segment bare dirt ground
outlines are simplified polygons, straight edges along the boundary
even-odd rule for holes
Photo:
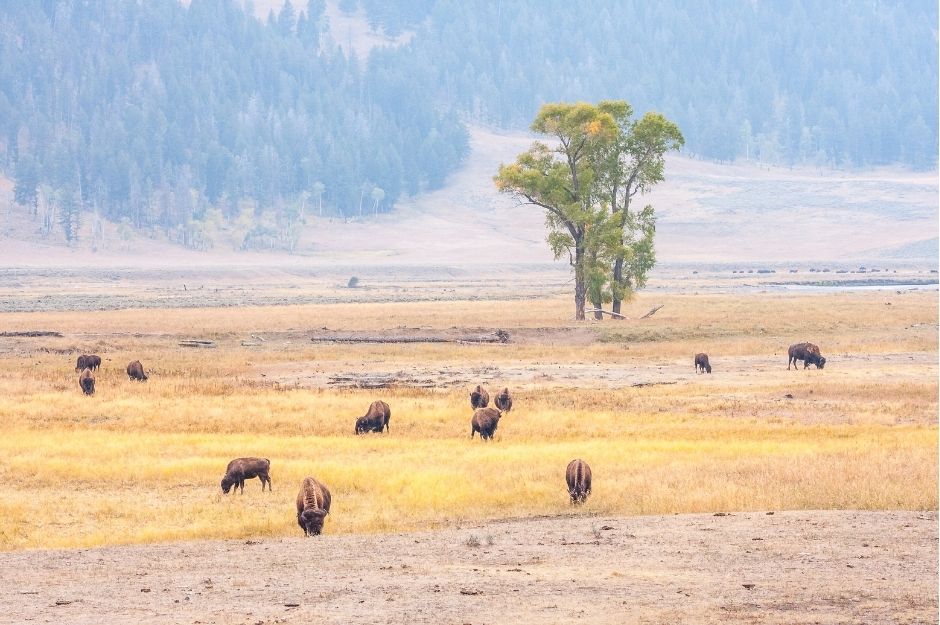
[[[937,623],[937,512],[761,511],[725,515],[689,515],[611,518],[573,516],[498,522],[414,533],[373,536],[329,536],[329,531],[319,538],[183,543],[70,551],[1,553],[0,623],[35,623],[470,623],[474,624],[551,622],[628,623]]]

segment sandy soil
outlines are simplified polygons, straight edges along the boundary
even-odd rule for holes
[[[329,536],[313,538],[188,543],[66,551],[1,553],[0,623],[74,623],[469,623],[582,622],[593,623],[937,623],[937,512],[765,511],[747,513],[611,518],[570,516],[522,521],[502,521],[417,533],[376,536]]]

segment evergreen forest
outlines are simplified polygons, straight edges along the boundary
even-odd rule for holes
[[[243,247],[294,249],[299,225],[310,215],[355,216],[391,211],[400,198],[440,186],[467,154],[469,124],[524,130],[543,103],[624,99],[638,112],[658,111],[681,127],[687,155],[721,161],[743,159],[783,165],[804,164],[849,168],[898,165],[916,169],[936,168],[938,137],[937,3],[926,0],[737,0],[589,1],[547,0],[342,0],[341,10],[363,9],[372,26],[390,35],[411,32],[407,44],[373,49],[367,59],[348,54],[331,39],[324,0],[286,0],[264,20],[241,0],[40,0],[0,3],[0,171],[13,180],[16,206],[34,215],[44,231],[60,228],[71,241],[85,219],[103,219],[165,235],[192,248],[210,247],[206,224],[227,224]]]

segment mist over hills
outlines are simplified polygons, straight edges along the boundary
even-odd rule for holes
[[[255,18],[255,6],[234,0],[109,0],[105,2],[47,1],[0,4],[0,170],[15,184],[11,209],[35,221],[40,238],[60,231],[70,243],[86,232],[99,237],[105,221],[202,250],[219,244],[215,233],[224,229],[237,248],[295,250],[310,215],[356,216],[389,212],[400,199],[441,187],[468,155],[468,124],[519,130],[526,127],[542,102],[626,98],[638,112],[657,109],[680,124],[688,154],[711,160],[848,168],[893,165],[929,170],[937,165],[937,3],[927,2],[793,0],[789,2],[607,2],[419,0],[392,2],[342,0],[338,10],[361,10],[372,27],[393,37],[408,32],[401,45],[374,48],[365,59],[336,44],[323,0],[272,1],[269,18]]]

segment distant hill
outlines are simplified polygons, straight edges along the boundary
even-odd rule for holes
[[[416,31],[410,46],[383,52],[374,62],[401,71],[443,101],[455,103],[475,120],[508,128],[526,128],[544,101],[626,99],[638,111],[657,110],[677,122],[685,135],[687,152],[716,160],[748,159],[765,163],[864,167],[901,164],[923,170],[936,167],[938,148],[938,3],[934,0],[754,0],[572,2],[568,0],[516,0],[508,3],[485,0],[412,0],[395,4],[381,0],[359,0],[373,22],[392,34],[406,27]]]
[[[924,234],[938,231],[937,176],[892,169],[855,173],[827,169],[762,167],[751,164],[726,165],[674,155],[667,160],[666,181],[641,201],[653,203],[658,213],[656,252],[660,263],[792,263],[798,266],[816,262],[911,262],[920,265],[937,263],[937,239],[924,240]],[[500,162],[510,162],[533,138],[525,133],[505,133],[474,127],[470,131],[470,153],[464,164],[438,189],[401,201],[394,214],[345,218],[307,214],[293,257],[280,252],[233,254],[235,230],[225,227],[211,231],[216,244],[206,252],[189,252],[158,238],[122,230],[105,222],[97,253],[92,253],[91,224],[85,224],[79,244],[67,248],[63,236],[41,239],[36,222],[21,214],[6,231],[2,179],[0,183],[0,237],[0,265],[37,264],[151,265],[158,264],[208,265],[233,264],[311,266],[391,266],[554,265],[564,272],[563,263],[554,263],[547,245],[543,211],[514,203],[510,197],[497,193],[492,180]]]

